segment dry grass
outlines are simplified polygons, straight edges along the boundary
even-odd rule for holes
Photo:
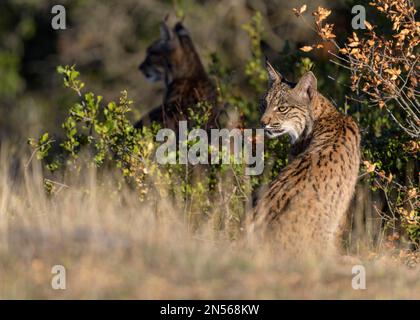
[[[46,197],[41,184],[42,178],[35,160],[33,168],[16,171],[23,173],[22,178],[10,177],[15,159],[8,159],[3,147],[0,162],[0,298],[49,299],[78,298],[89,299],[128,298],[151,299],[163,298],[176,299],[277,299],[303,298],[307,299],[358,298],[420,298],[420,286],[419,267],[409,268],[399,262],[387,258],[366,260],[367,290],[353,290],[351,284],[351,265],[341,265],[308,261],[297,265],[283,261],[280,253],[271,252],[263,243],[255,247],[241,240],[233,241],[226,240],[223,233],[216,233],[207,227],[193,235],[186,230],[181,214],[173,211],[168,203],[160,202],[153,209],[139,202],[134,194],[128,190],[115,192],[114,178],[110,175],[98,177],[94,169],[82,174],[52,198]],[[51,289],[51,267],[58,264],[65,266],[67,273],[67,290]]]

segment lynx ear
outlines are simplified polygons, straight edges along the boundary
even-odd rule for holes
[[[190,36],[188,31],[183,25],[181,22],[177,22],[174,28],[174,30],[178,37],[188,37]]]
[[[268,73],[270,85],[275,82],[281,82],[282,78],[281,74],[271,65],[267,59],[266,60],[265,65],[266,63],[266,69]]]
[[[310,71],[304,74],[297,84],[293,90],[293,91],[297,96],[298,99],[305,103],[309,104],[312,100],[317,90],[317,80],[314,74]]]
[[[161,22],[160,29],[161,40],[166,41],[172,40],[173,34],[171,30],[168,26],[166,22],[167,18],[165,16],[165,19]]]

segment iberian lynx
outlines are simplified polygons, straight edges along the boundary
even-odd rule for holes
[[[146,57],[139,67],[141,71],[148,80],[152,82],[164,81],[166,90],[162,104],[148,112],[135,126],[140,127],[154,121],[163,125],[164,127],[176,130],[178,126],[178,121],[184,120],[188,120],[189,108],[194,109],[198,103],[207,103],[204,109],[208,114],[207,128],[215,127],[217,114],[216,101],[216,90],[214,85],[208,76],[203,66],[199,56],[195,48],[189,33],[182,23],[178,22],[173,29],[169,28],[165,20],[161,24],[161,37],[148,47]]]
[[[316,255],[337,253],[337,237],[353,195],[358,174],[360,157],[359,145],[360,139],[358,127],[351,117],[342,114],[323,96],[317,90],[317,80],[312,72],[306,72],[295,86],[288,82],[267,62],[267,68],[270,81],[269,88],[263,101],[264,112],[261,121],[268,137],[275,138],[286,134],[290,136],[292,145],[289,162],[258,200],[253,217],[252,229],[270,237],[274,244],[283,250],[297,256],[307,253]]]

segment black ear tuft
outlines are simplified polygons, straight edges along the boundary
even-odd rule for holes
[[[280,82],[282,81],[282,77],[280,73],[274,68],[266,58],[265,65],[266,65],[266,69],[268,73],[270,85],[274,83],[275,82]]]
[[[168,26],[166,22],[166,18],[161,22],[160,26],[160,30],[161,40],[166,41],[168,41],[172,39],[172,32],[170,28]]]

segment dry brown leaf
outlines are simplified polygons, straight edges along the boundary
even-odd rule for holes
[[[298,17],[302,15],[307,9],[307,5],[305,4],[303,5],[299,8],[293,8],[293,10],[296,16]]]
[[[319,8],[312,14],[317,17],[317,21],[320,22],[321,22],[327,18],[331,13],[331,12],[332,11],[325,8],[321,7],[317,7]]]
[[[339,52],[343,54],[347,54],[348,53],[348,49],[346,48],[342,48],[338,50],[340,51]]]
[[[313,50],[313,47],[311,46],[305,46],[299,49],[304,52],[309,52]]]
[[[366,168],[366,172],[370,173],[375,171],[376,165],[375,163],[373,164],[368,161],[365,161],[363,162]]]
[[[373,28],[373,26],[366,20],[364,21],[365,25],[370,32]]]

